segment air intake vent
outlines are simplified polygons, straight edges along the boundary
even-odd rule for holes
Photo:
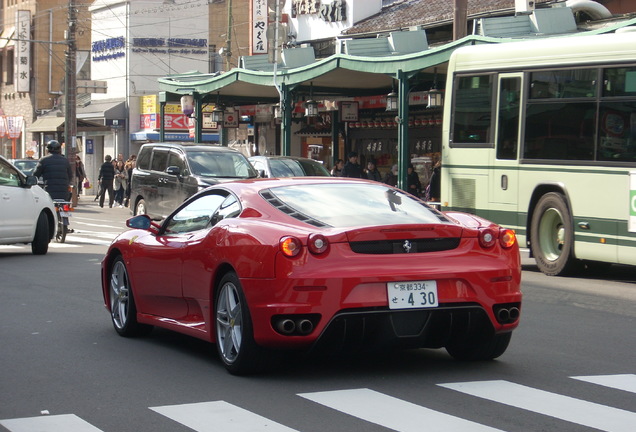
[[[395,254],[418,253],[452,250],[458,247],[460,242],[460,238],[435,238],[431,239],[406,240],[377,241],[357,242],[349,243],[353,252],[363,254]]]
[[[295,210],[284,203],[268,190],[264,190],[266,191],[261,191],[260,195],[268,202],[273,206],[284,213],[296,219],[313,226],[320,227],[328,227],[330,226],[320,221],[310,217],[302,213]]]
[[[455,210],[474,212],[475,208],[475,198],[476,194],[475,179],[463,178],[454,178],[452,181],[452,208]]]

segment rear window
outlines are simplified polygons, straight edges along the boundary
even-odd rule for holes
[[[319,162],[307,160],[299,160],[299,162],[303,168],[304,171],[307,176],[330,176],[329,171]]]
[[[256,177],[257,173],[247,159],[241,153],[227,152],[205,151],[188,151],[187,156],[192,174],[204,177],[235,178],[249,178]]]
[[[294,160],[284,159],[270,159],[270,165],[272,177],[285,177],[304,176],[305,174],[299,163]]]
[[[422,202],[416,199],[411,195],[385,186],[374,184],[313,184],[309,185],[297,185],[272,188],[261,192],[261,195],[273,205],[286,213],[293,215],[297,213],[331,227],[342,228],[358,226],[376,226],[402,224],[425,224],[445,222],[451,223],[442,215],[432,210]],[[310,222],[318,226],[316,222]]]

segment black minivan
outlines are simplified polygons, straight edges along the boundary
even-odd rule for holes
[[[133,214],[146,214],[155,219],[165,218],[185,200],[200,190],[218,183],[237,179],[256,178],[258,174],[245,156],[241,153],[226,147],[209,144],[179,143],[149,143],[142,146],[137,158],[137,163],[132,173],[130,207]]]

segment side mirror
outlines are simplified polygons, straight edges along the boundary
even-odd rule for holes
[[[147,215],[139,215],[129,218],[126,222],[126,226],[130,228],[148,230],[152,225],[151,218]]]
[[[26,185],[27,187],[31,187],[37,185],[38,183],[38,178],[32,175],[28,175],[26,178]]]
[[[264,169],[259,169],[258,172],[260,178],[267,178],[267,176]]]
[[[165,172],[168,174],[172,175],[181,176],[181,171],[179,167],[175,166],[170,166],[166,168]]]

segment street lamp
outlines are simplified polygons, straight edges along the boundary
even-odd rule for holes
[[[398,109],[398,94],[393,91],[391,91],[386,97],[386,111],[388,112],[393,111],[397,111]]]
[[[305,116],[308,117],[317,117],[318,115],[318,103],[314,100],[313,99],[313,83],[310,83],[310,91],[309,100],[306,101],[304,105],[305,107]]]

